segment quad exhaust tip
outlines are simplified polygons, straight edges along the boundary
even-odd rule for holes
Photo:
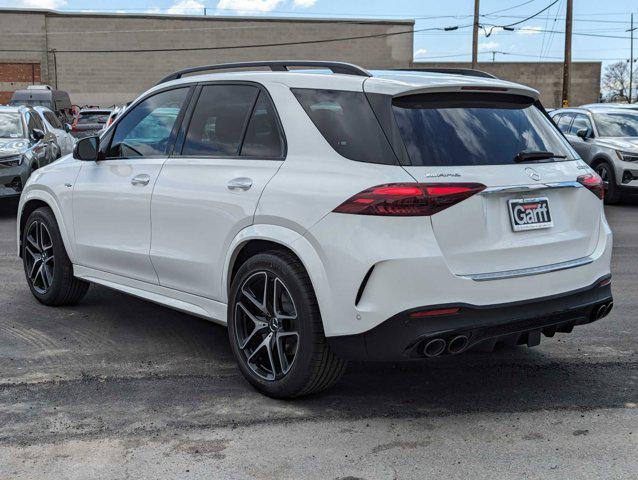
[[[468,336],[464,335],[457,335],[449,341],[447,349],[448,353],[452,354],[456,354],[462,352],[467,346],[469,342]]]
[[[427,357],[436,357],[442,354],[446,349],[446,343],[444,339],[440,338],[436,338],[426,342],[423,348],[423,355]]]
[[[606,316],[610,313],[614,306],[613,301],[606,304],[601,304],[598,308],[594,310],[594,315],[595,319],[600,319]]]

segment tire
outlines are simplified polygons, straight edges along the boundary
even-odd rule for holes
[[[37,208],[28,218],[22,236],[22,256],[26,279],[30,289],[35,298],[43,304],[51,306],[74,305],[85,296],[90,284],[78,279],[73,276],[73,268],[64,246],[56,220],[51,210],[46,207]]]
[[[603,161],[596,165],[595,168],[596,173],[602,178],[606,185],[604,203],[611,205],[618,203],[621,198],[621,193],[616,181],[615,173],[613,167],[605,161]]]
[[[228,331],[233,354],[243,375],[257,390],[272,398],[291,398],[312,394],[328,388],[338,381],[345,369],[347,363],[333,354],[324,335],[323,326],[316,298],[306,270],[297,258],[288,252],[275,250],[255,255],[241,266],[232,282],[228,308]]]

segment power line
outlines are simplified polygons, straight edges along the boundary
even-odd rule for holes
[[[398,32],[394,32],[346,37],[298,41],[261,44],[240,45],[205,47],[188,47],[176,48],[152,49],[100,50],[55,50],[56,53],[139,53],[162,52],[195,51],[229,50],[249,48],[258,48],[296,45],[317,44],[376,38],[382,38],[401,35],[412,34],[417,32],[437,30],[443,30],[443,27],[433,27],[416,30],[407,30]],[[30,49],[0,49],[3,52],[41,52],[41,50]],[[458,26],[458,28],[465,28],[472,25]]]

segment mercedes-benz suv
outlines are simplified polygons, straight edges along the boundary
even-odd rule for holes
[[[19,250],[30,290],[42,304],[67,305],[81,300],[92,282],[227,325],[232,351],[244,376],[259,390],[273,397],[294,397],[322,390],[338,380],[348,359],[396,360],[419,359],[458,354],[476,346],[491,347],[499,343],[537,345],[542,335],[551,336],[605,316],[612,308],[610,269],[612,235],[604,216],[602,180],[584,163],[546,115],[535,90],[477,73],[369,71],[344,63],[296,61],[198,67],[175,73],[139,97],[101,136],[78,140],[74,153],[35,173],[24,190],[18,212]],[[245,71],[251,67],[268,67],[274,71]],[[217,72],[240,66],[244,72]]]

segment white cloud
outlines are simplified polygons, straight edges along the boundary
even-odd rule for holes
[[[203,10],[205,6],[204,4],[196,0],[183,0],[176,3],[166,10],[166,14],[174,14],[195,15],[203,13]]]
[[[414,58],[418,58],[423,57],[427,55],[427,50],[428,49],[423,48],[416,50],[416,52],[414,54]]]
[[[529,27],[523,27],[518,30],[517,31],[518,34],[540,34],[542,30],[540,26],[533,26]]]
[[[478,48],[478,49],[483,51],[496,49],[500,44],[499,43],[494,41],[489,41],[491,42],[485,42],[479,43]]]
[[[316,0],[293,0],[293,7],[306,8],[313,7],[316,2]]]
[[[218,0],[217,8],[221,10],[233,10],[237,13],[242,14],[252,14],[266,12],[273,10],[285,1],[283,0]],[[304,0],[300,1],[304,3]]]
[[[22,0],[20,1],[10,1],[8,6],[12,7],[42,9],[54,9],[66,6],[67,4],[67,0]]]

